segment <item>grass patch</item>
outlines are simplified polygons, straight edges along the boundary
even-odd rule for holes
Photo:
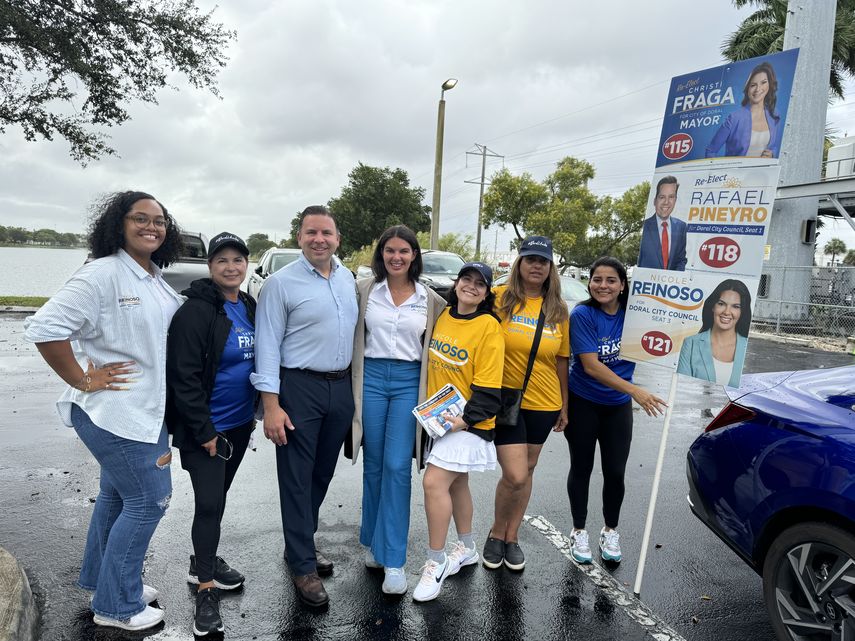
[[[22,296],[0,296],[0,307],[14,306],[33,307],[41,307],[48,299],[48,297]]]

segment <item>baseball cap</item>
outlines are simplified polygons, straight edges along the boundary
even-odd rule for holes
[[[249,251],[243,240],[239,237],[228,232],[221,232],[214,237],[210,242],[208,250],[208,256],[210,257],[214,255],[223,248],[231,246],[247,257],[249,256]]]
[[[492,269],[486,264],[479,262],[466,262],[461,268],[458,273],[458,279],[468,270],[476,270],[484,279],[489,290],[492,285]]]
[[[551,239],[544,236],[529,236],[525,238],[520,246],[519,257],[530,256],[538,256],[553,262],[553,248]]]

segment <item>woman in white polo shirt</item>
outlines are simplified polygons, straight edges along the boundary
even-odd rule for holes
[[[446,301],[417,281],[422,270],[420,246],[413,231],[401,224],[386,229],[379,239],[372,260],[374,276],[358,281],[359,309],[352,366],[355,407],[351,443],[354,463],[361,443],[364,450],[362,517],[359,541],[366,547],[365,562],[369,568],[384,568],[383,592],[390,594],[406,594],[407,584],[404,569],[409,528],[412,459],[418,431],[412,410],[425,396],[429,340],[436,320],[446,305]]]
[[[179,230],[164,207],[151,195],[135,190],[110,195],[96,207],[88,240],[93,261],[85,265],[27,322],[25,338],[35,344],[46,362],[68,385],[56,405],[63,422],[75,430],[100,465],[100,487],[89,528],[78,586],[94,593],[91,604],[95,624],[138,631],[156,626],[163,618],[163,611],[148,605],[157,599],[157,590],[142,584],[143,562],[150,540],[171,499],[170,451],[164,422],[166,341],[168,326],[182,299],[162,280],[160,268],[177,260],[181,244]]]

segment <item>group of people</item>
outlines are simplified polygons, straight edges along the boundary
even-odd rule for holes
[[[329,601],[321,576],[331,574],[334,563],[317,548],[319,514],[342,447],[355,464],[362,450],[364,471],[360,533],[366,567],[384,570],[383,593],[406,594],[412,460],[422,469],[428,536],[424,565],[412,599],[423,602],[437,598],[445,579],[481,559],[485,567],[523,570],[526,558],[517,538],[542,446],[551,431],[564,432],[571,462],[567,485],[573,522],[573,555],[580,563],[593,560],[586,527],[588,487],[599,441],[604,479],[600,555],[610,561],[622,559],[617,531],[632,431],[632,400],[652,416],[664,410],[664,401],[631,382],[634,365],[619,358],[627,291],[626,269],[608,256],[592,264],[588,299],[568,314],[548,237],[525,238],[506,285],[494,288],[491,267],[477,261],[464,264],[446,301],[419,281],[423,262],[416,235],[404,225],[390,227],[379,239],[372,261],[373,277],[357,281],[335,255],[341,240],[333,215],[321,205],[305,208],[298,220],[300,259],[269,276],[257,302],[240,290],[248,265],[248,249],[240,238],[224,231],[211,241],[208,254],[209,278],[196,280],[180,296],[163,281],[160,269],[177,259],[181,241],[175,220],[151,194],[123,191],[104,200],[93,219],[89,239],[92,257],[27,323],[26,336],[68,386],[57,404],[63,422],[72,427],[100,465],[100,487],[87,537],[79,585],[90,592],[95,624],[133,630],[152,628],[163,620],[157,590],[142,583],[143,558],[171,496],[169,432],[192,482],[195,500],[188,582],[198,585],[192,628],[199,635],[223,630],[218,593],[240,587],[246,578],[218,555],[220,528],[229,489],[262,415],[264,436],[274,443],[286,559],[299,600],[313,607]],[[449,431],[431,439],[414,418],[413,407],[448,384],[454,385],[466,402],[461,416],[444,415]],[[495,493],[493,522],[479,555],[475,539],[469,472],[496,469],[502,469]],[[449,549],[446,538],[453,518],[457,537]]]

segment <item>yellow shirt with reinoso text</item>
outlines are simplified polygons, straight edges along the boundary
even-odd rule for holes
[[[504,350],[500,326],[493,316],[486,314],[467,319],[454,318],[447,307],[438,318],[430,341],[427,383],[427,395],[431,396],[446,384],[453,384],[468,402],[472,394],[471,385],[497,390],[501,388]],[[492,430],[495,426],[495,416],[473,426],[483,430]]]
[[[561,390],[556,368],[557,357],[569,358],[570,352],[569,329],[569,320],[556,325],[545,323],[537,354],[521,406],[525,410],[551,411],[560,410],[562,406]],[[498,286],[495,290],[497,297],[497,313],[502,321],[501,326],[505,343],[505,361],[502,387],[521,389],[543,300],[542,298],[527,298],[524,309],[514,311],[510,318],[503,315],[500,308],[501,299],[507,288]]]

